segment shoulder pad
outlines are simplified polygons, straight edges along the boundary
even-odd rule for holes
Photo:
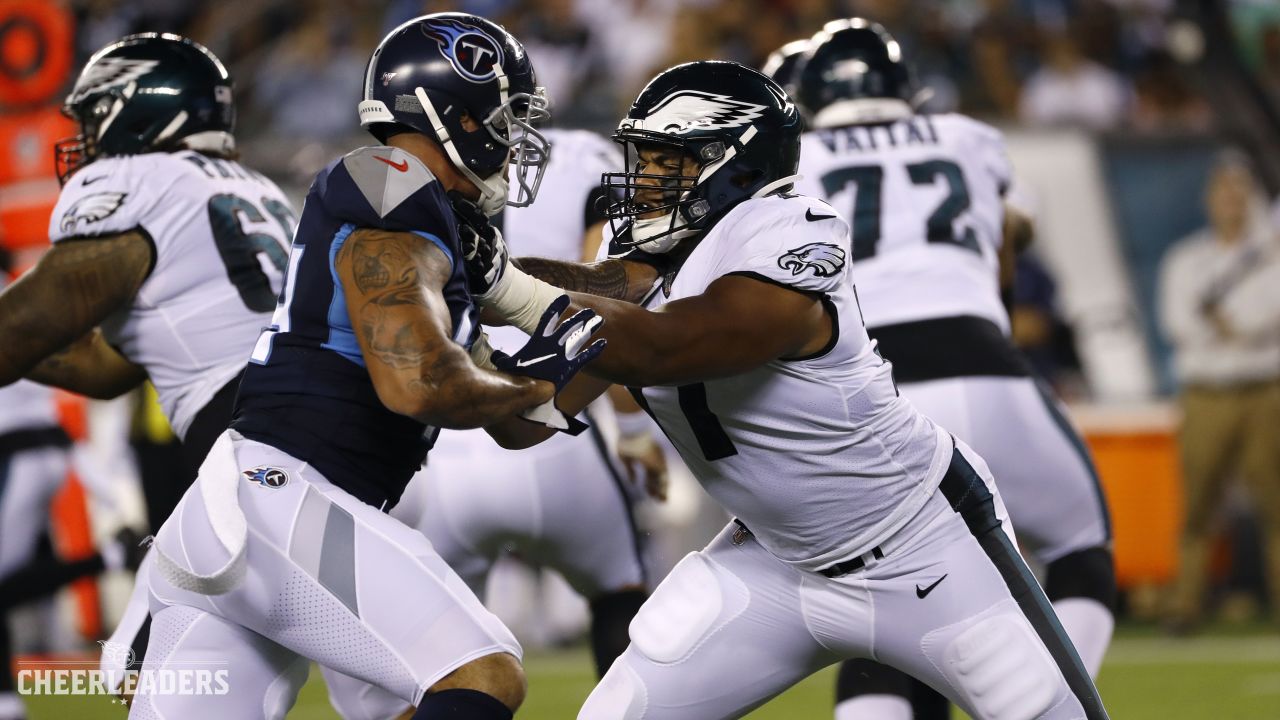
[[[430,170],[416,157],[400,149],[382,146],[359,148],[343,157],[341,164],[373,210],[384,217],[420,189],[437,180]]]

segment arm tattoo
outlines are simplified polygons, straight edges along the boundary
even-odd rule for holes
[[[539,258],[526,257],[515,260],[518,267],[527,273],[564,290],[637,303],[651,287],[657,271],[650,271],[651,275],[647,284],[642,277],[633,278],[628,271],[628,263],[618,260],[607,260],[590,264],[584,264]]]
[[[77,239],[56,244],[29,273],[10,286],[0,297],[0,338],[23,338],[23,343],[0,343],[0,385],[16,380],[47,356],[83,336],[107,316],[129,303],[150,273],[154,258],[151,243],[138,232],[128,232],[111,237]]]
[[[378,360],[394,368],[404,369],[418,366],[439,349],[440,339],[430,337],[418,321],[424,308],[428,308],[426,277],[435,274],[424,248],[414,237],[399,233],[376,231],[366,231],[352,235],[339,252],[339,259],[349,259],[355,284],[360,296],[348,298],[357,306],[349,308],[353,318],[357,319],[370,351]]]

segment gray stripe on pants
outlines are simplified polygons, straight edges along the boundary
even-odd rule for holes
[[[344,604],[354,615],[359,616],[356,591],[354,545],[354,521],[352,515],[334,503],[330,503],[321,546],[319,572],[317,578],[319,582]]]
[[[322,542],[326,528],[331,503],[320,493],[312,487],[308,487],[295,523],[288,554],[293,561],[310,577],[318,579],[321,562]]]

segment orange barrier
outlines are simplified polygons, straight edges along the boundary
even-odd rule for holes
[[[94,554],[95,548],[87,506],[85,489],[72,472],[67,481],[54,498],[51,509],[53,537],[56,550],[61,557],[71,560],[84,558]],[[74,582],[68,587],[74,598],[80,634],[86,638],[95,639],[102,636],[103,626],[100,600],[96,578],[88,577]]]
[[[1121,586],[1160,585],[1172,581],[1176,573],[1178,557],[1178,541],[1183,503],[1176,432],[1177,414],[1171,406],[1159,405],[1133,410],[1073,407],[1072,414],[1078,423],[1093,454],[1104,489],[1107,494],[1112,517],[1117,578]]]

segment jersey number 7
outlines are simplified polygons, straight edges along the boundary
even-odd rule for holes
[[[880,165],[862,165],[842,168],[826,173],[821,179],[825,194],[829,197],[846,187],[850,182],[855,184],[852,237],[853,261],[868,259],[875,255],[881,235],[881,201],[884,170]],[[970,207],[970,194],[961,168],[953,162],[942,160],[932,160],[905,166],[913,185],[932,185],[940,176],[947,183],[948,194],[926,221],[926,238],[928,242],[940,242],[954,244],[977,253],[981,253],[973,229],[966,226],[957,231],[954,224],[957,218]]]

